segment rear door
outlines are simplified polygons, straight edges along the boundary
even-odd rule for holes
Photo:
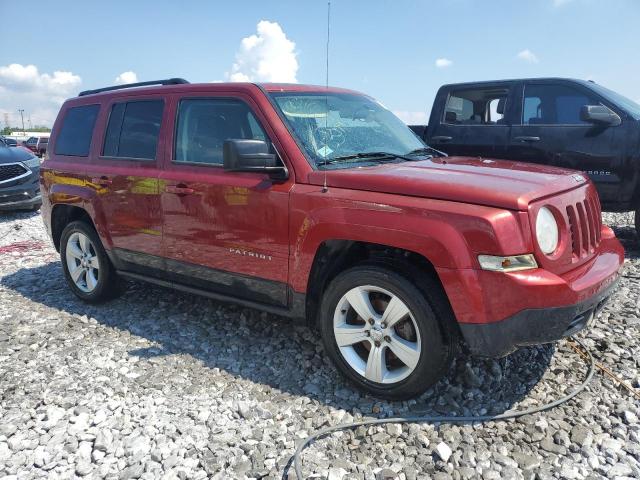
[[[476,86],[461,85],[452,87],[445,91],[440,91],[429,122],[426,140],[430,145],[451,155],[478,156],[493,158],[505,158],[510,134],[512,116],[515,109],[513,99],[514,89],[511,83],[500,82],[495,84],[483,84]]]
[[[173,116],[176,125],[166,147],[167,157],[161,179],[160,190],[164,221],[163,234],[163,249],[168,273],[174,281],[229,296],[262,303],[283,306],[287,304],[287,288],[289,245],[288,231],[289,191],[293,182],[273,183],[266,174],[231,172],[225,171],[222,166],[223,143],[228,139],[258,139],[270,143],[275,138],[254,102],[247,96],[229,92],[224,94],[190,95],[175,96]]]
[[[164,99],[157,96],[138,96],[115,99],[106,105],[106,111],[101,125],[103,133],[96,154],[87,167],[87,177],[96,190],[99,209],[94,215],[102,215],[110,237],[112,252],[118,268],[143,273],[149,273],[162,267],[161,248],[162,220],[158,187],[159,164],[163,154],[162,145],[159,141],[160,133],[168,127],[163,123]]]
[[[618,126],[595,125],[581,120],[580,115],[581,108],[585,105],[605,105],[615,111],[616,107],[611,105],[593,91],[575,82],[559,81],[529,81],[521,84],[518,121],[512,128],[508,152],[509,157],[515,160],[558,166],[587,172],[594,182],[603,204],[628,201],[632,193],[632,177],[624,172],[624,158],[626,154],[629,123],[622,112],[623,123]]]

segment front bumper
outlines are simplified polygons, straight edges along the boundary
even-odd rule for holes
[[[10,182],[6,185],[0,185],[0,210],[32,209],[37,207],[42,204],[42,199],[40,191],[39,178],[39,169],[33,169],[30,175],[14,183]]]
[[[465,340],[470,350],[474,355],[486,357],[499,358],[508,354],[520,347],[548,343],[574,334],[584,329],[597,317],[608,300],[612,292],[617,286],[619,280],[617,276],[612,283],[599,293],[586,300],[573,305],[565,306],[523,310],[512,316],[499,322],[484,324],[460,324],[461,330]]]
[[[624,250],[610,228],[603,227],[602,240],[594,256],[585,264],[562,275],[557,275],[542,268],[508,273],[468,269],[455,271],[444,269],[438,270],[457,319],[464,339],[474,355],[489,357],[502,357],[522,346],[551,342],[575,333],[588,325],[599,312],[617,282],[620,270],[624,261]]]

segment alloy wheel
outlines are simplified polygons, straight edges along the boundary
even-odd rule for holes
[[[80,232],[74,232],[68,237],[66,248],[66,260],[69,273],[74,284],[82,291],[86,293],[92,292],[96,287],[98,282],[100,265],[96,250],[89,237]]]
[[[351,368],[371,382],[386,384],[397,383],[409,376],[416,369],[421,353],[421,339],[416,321],[406,304],[396,295],[382,288],[370,284],[353,288],[343,295],[337,305],[334,313],[333,328],[335,339],[342,356]]]

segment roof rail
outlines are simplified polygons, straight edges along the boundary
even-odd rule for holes
[[[84,96],[98,93],[103,92],[116,90],[137,87],[156,85],[169,85],[186,84],[191,83],[186,80],[181,78],[172,78],[168,79],[133,83],[113,86],[90,90],[81,91],[78,96]]]

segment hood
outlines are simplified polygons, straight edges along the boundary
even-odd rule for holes
[[[34,154],[30,151],[21,147],[12,147],[0,146],[0,164],[13,163],[18,162],[22,162],[30,159],[34,157]]]
[[[309,174],[309,183],[316,185],[323,185],[326,176],[327,187],[331,187],[371,191],[446,200],[490,206],[515,210],[526,210],[531,201],[578,187],[588,181],[584,175],[577,172],[549,166],[518,162],[470,157],[445,157],[422,161],[385,164],[375,166],[333,170],[318,170]]]

